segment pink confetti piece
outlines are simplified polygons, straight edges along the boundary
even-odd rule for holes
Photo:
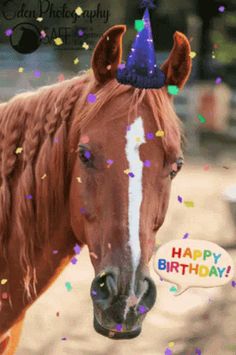
[[[2,299],[4,300],[8,299],[8,293],[7,292],[3,292],[2,295]]]
[[[88,93],[87,100],[89,103],[95,103],[96,101],[96,95],[92,94],[91,92],[89,95]]]
[[[86,135],[82,135],[84,136],[81,136],[80,142],[83,144],[87,144],[89,141],[90,140],[88,136]]]
[[[54,143],[58,143],[59,141],[59,139],[58,138],[54,138],[53,142],[54,140]]]
[[[58,254],[58,250],[53,250],[53,254]]]
[[[206,165],[202,168],[206,171],[210,170],[209,169],[209,165]]]
[[[94,259],[98,259],[98,256],[93,252],[88,253],[92,256],[90,257],[96,258]]]
[[[60,74],[58,77],[58,82],[61,82],[65,80],[65,78],[64,74]]]

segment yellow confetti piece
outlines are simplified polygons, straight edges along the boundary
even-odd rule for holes
[[[59,37],[58,37],[54,39],[55,44],[58,46],[62,45],[63,44],[63,40]]]
[[[43,17],[38,17],[36,20],[36,21],[41,22],[43,21]]]
[[[131,170],[127,169],[123,171],[125,172],[124,173],[128,175],[130,172],[130,171]]]
[[[192,59],[196,57],[197,55],[198,54],[194,51],[191,51],[189,55]]]
[[[89,46],[85,41],[82,46],[82,48],[86,49],[87,51],[89,48]]]
[[[164,131],[160,130],[159,130],[155,133],[156,137],[163,137],[165,135]]]
[[[19,73],[23,73],[24,72],[24,68],[22,67],[21,66],[18,70]]]
[[[141,138],[139,137],[134,138],[136,139],[136,142],[141,142]]]
[[[83,12],[83,11],[81,7],[77,7],[75,11],[75,12],[79,17]]]
[[[76,178],[79,183],[82,183],[82,181],[80,177],[78,177]]]
[[[79,62],[79,59],[77,58],[74,59],[74,63],[76,66]]]
[[[174,346],[175,343],[173,342],[169,342],[168,345],[169,348],[175,347]]]
[[[45,173],[41,178],[42,180],[46,178],[47,175]]]
[[[184,201],[185,206],[188,207],[194,207],[194,202],[192,201]]]
[[[18,147],[15,152],[17,154],[21,154],[23,150],[23,148],[22,147]]]
[[[5,285],[8,281],[7,279],[2,279],[1,281],[1,285]]]

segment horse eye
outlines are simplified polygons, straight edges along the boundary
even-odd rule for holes
[[[90,151],[83,148],[80,148],[79,151],[79,157],[82,162],[82,163],[87,164],[91,163],[92,159],[92,156]]]
[[[173,179],[181,169],[184,164],[184,159],[181,157],[176,160],[176,164],[177,170],[172,170],[170,173],[170,178]]]

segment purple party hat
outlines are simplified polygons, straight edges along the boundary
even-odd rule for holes
[[[163,87],[165,84],[165,76],[163,72],[159,69],[156,63],[156,58],[154,46],[150,19],[149,12],[148,8],[146,8],[143,18],[144,27],[137,35],[132,45],[131,51],[128,57],[126,64],[120,64],[117,73],[117,79],[121,84],[125,84],[133,86],[137,88],[156,89]],[[153,7],[152,1],[142,1],[143,6]],[[147,2],[150,3],[146,5]]]

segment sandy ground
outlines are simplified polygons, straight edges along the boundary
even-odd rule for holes
[[[229,284],[225,286],[206,289],[197,288],[189,290],[177,297],[170,291],[171,284],[160,280],[151,267],[151,273],[157,285],[158,297],[155,307],[147,316],[140,337],[130,340],[116,341],[105,338],[96,333],[93,328],[92,305],[89,295],[90,284],[94,275],[86,248],[81,253],[77,265],[69,265],[57,281],[28,311],[17,355],[59,355],[63,354],[74,355],[127,355],[145,354],[150,355],[164,355],[170,341],[175,343],[171,349],[173,354],[184,355],[192,355],[197,354],[196,349],[200,349],[203,355],[236,355],[236,288]],[[226,170],[222,166],[214,167],[210,165],[209,170],[204,170],[204,163],[192,164],[188,163],[173,183],[170,205],[164,225],[157,236],[157,242],[162,243],[174,239],[181,239],[185,233],[189,233],[189,238],[210,240],[223,245],[229,243],[236,242],[236,233],[232,217],[228,206],[222,197],[223,191],[229,186],[236,183],[236,168]],[[188,208],[176,200],[178,195],[182,196],[184,200],[191,200],[195,203],[195,208]],[[65,285],[67,281],[71,282],[73,288],[71,292],[67,291]],[[236,263],[236,251],[230,251]]]

